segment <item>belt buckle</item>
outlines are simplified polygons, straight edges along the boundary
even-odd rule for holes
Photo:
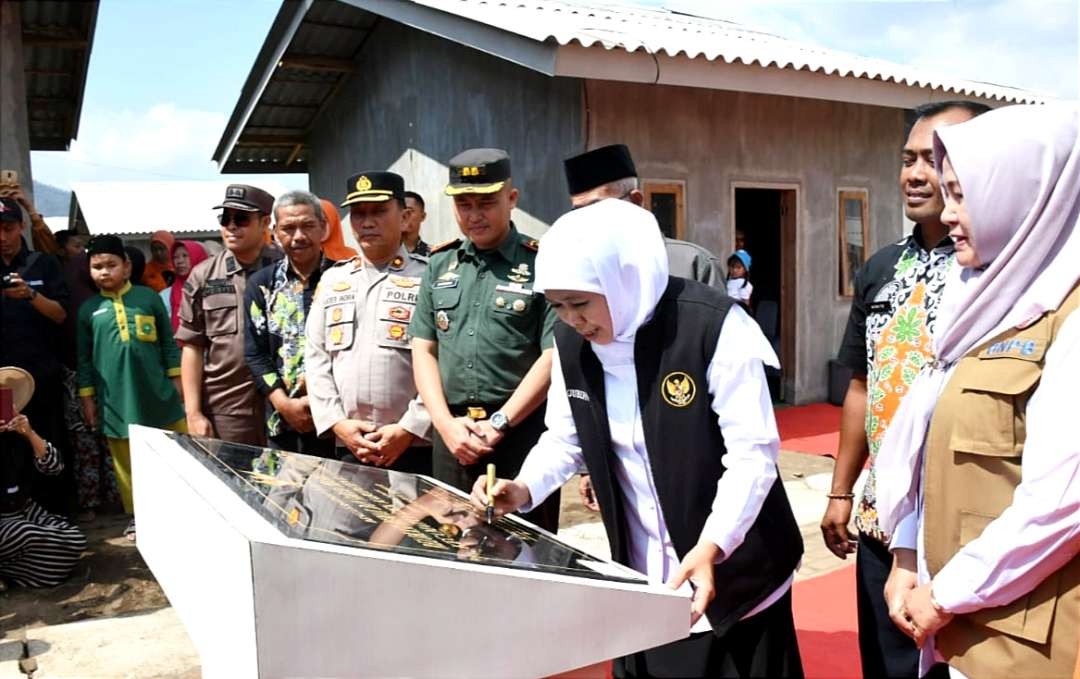
[[[485,409],[481,407],[468,407],[467,411],[467,415],[470,419],[477,420],[487,420],[487,414]]]

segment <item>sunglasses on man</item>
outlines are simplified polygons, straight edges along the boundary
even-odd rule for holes
[[[227,227],[230,223],[242,228],[248,226],[255,217],[254,213],[242,211],[236,211],[230,212],[225,209],[218,217],[219,224],[223,227]]]

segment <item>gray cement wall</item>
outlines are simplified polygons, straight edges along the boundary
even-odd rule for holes
[[[359,71],[350,78],[312,127],[309,178],[311,191],[341,202],[347,177],[364,169],[394,168],[405,176],[407,184],[426,198],[429,216],[421,234],[429,243],[459,235],[447,198],[442,192],[447,180],[445,164],[455,154],[469,147],[500,147],[511,153],[514,180],[521,193],[519,205],[526,214],[516,216],[522,229],[535,235],[569,206],[560,161],[579,147],[582,133],[580,80],[549,78],[472,49],[383,19],[362,49]]]
[[[687,239],[699,243],[722,257],[731,252],[734,226],[733,185],[790,184],[798,189],[796,262],[797,294],[795,401],[801,403],[825,399],[827,386],[827,361],[836,355],[851,300],[838,296],[838,189],[865,188],[869,193],[870,253],[903,234],[898,179],[904,120],[903,110],[796,98],[667,86],[653,86],[605,81],[588,81],[588,148],[619,142],[630,145],[640,177],[686,180]]]

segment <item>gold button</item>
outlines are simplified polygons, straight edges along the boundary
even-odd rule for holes
[[[520,312],[525,310],[526,304],[524,300],[519,299],[514,301],[512,306],[515,311]]]
[[[502,308],[506,306],[506,300],[502,297],[501,296],[496,298],[495,303],[496,307]]]

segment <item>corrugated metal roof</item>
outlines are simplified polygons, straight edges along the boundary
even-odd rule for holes
[[[689,58],[816,72],[832,76],[869,79],[946,91],[960,95],[1016,103],[1041,101],[1042,97],[1019,88],[961,79],[923,69],[805,44],[728,21],[621,4],[556,0],[411,0],[417,4],[453,14],[540,42],[552,40],[561,45],[577,43],[585,47],[597,45],[606,49],[643,50],[651,54],[684,55]]]
[[[19,6],[22,29],[23,55],[30,142],[31,150],[67,150],[71,141],[77,134],[89,60],[96,24],[98,1],[66,2],[58,0],[24,0]]]
[[[229,181],[162,181],[158,182],[76,182],[72,188],[82,220],[91,235],[109,234],[134,236],[164,229],[175,233],[186,232],[191,233],[218,232],[219,228],[213,206],[221,204]],[[287,188],[276,182],[260,182],[256,185],[276,196],[285,192]],[[158,206],[162,209],[132,209],[132,205]]]
[[[591,75],[592,56],[604,49],[684,58],[703,65],[703,71],[723,70],[721,64],[737,64],[766,69],[765,76],[787,75],[804,83],[802,92],[793,92],[790,82],[769,93],[821,97],[879,105],[907,107],[937,98],[976,98],[999,103],[1042,101],[1038,95],[1021,89],[960,79],[912,67],[813,46],[723,20],[699,17],[667,10],[581,0],[285,0],[269,32],[213,157],[224,173],[307,172],[307,138],[319,115],[344,81],[364,66],[358,61],[366,38],[383,17],[454,40],[549,75],[607,78],[611,75]],[[558,56],[574,52],[585,72],[559,71]],[[826,75],[843,88],[838,94],[822,93],[817,80]],[[883,86],[904,94],[886,102],[880,95]],[[705,87],[716,85],[691,78],[676,84]],[[766,80],[750,74],[755,82]]]

